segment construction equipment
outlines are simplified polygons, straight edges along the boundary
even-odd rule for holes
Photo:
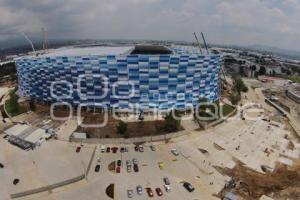
[[[42,28],[43,38],[43,50],[47,50],[48,48],[48,34],[46,29],[44,28]]]
[[[197,42],[198,47],[201,54],[203,53],[202,50],[200,43],[197,36],[195,32],[194,31],[194,36]]]
[[[208,55],[209,53],[207,45],[203,32],[201,32],[202,37],[204,44],[205,47],[206,49]]]

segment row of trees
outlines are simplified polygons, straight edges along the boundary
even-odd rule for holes
[[[165,116],[164,121],[164,131],[168,133],[175,132],[179,130],[180,130],[180,125],[181,121],[180,119],[180,115],[179,111],[175,110],[173,111],[171,111]],[[124,135],[125,138],[127,138],[130,136],[128,132],[128,124],[122,121],[120,121],[116,127],[119,134]],[[139,122],[142,123],[143,123],[143,121]]]

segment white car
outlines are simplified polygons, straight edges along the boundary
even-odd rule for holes
[[[101,152],[104,153],[105,151],[105,146],[102,145],[101,148]]]
[[[172,149],[171,152],[174,156],[178,156],[179,154],[177,150],[178,149]]]
[[[142,145],[139,145],[139,152],[144,152],[144,149]]]
[[[128,198],[133,198],[133,190],[127,190],[127,194]]]
[[[165,187],[166,192],[170,192],[171,190],[171,189],[170,185],[164,185],[164,189]]]

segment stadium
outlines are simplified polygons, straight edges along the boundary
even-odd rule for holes
[[[198,104],[200,97],[205,97],[210,103],[219,99],[219,87],[220,65],[221,59],[219,55],[211,54],[200,54],[182,47],[170,47],[160,46],[138,45],[139,46],[113,47],[84,47],[62,48],[36,56],[21,57],[15,60],[16,64],[19,84],[18,91],[21,96],[28,97],[37,101],[50,103],[59,102],[64,102],[76,107],[84,105],[84,106],[97,108],[105,108],[121,110],[141,110],[146,112],[152,109],[167,110],[173,109],[184,110],[190,109]]]

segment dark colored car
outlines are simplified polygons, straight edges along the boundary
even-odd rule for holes
[[[149,197],[153,197],[154,195],[151,188],[146,188],[147,193]]]
[[[97,166],[96,164],[95,171],[95,172],[99,172],[100,168],[100,167],[99,163]]]
[[[117,160],[117,166],[121,167],[120,166],[122,165],[122,161],[121,160]]]
[[[163,194],[161,189],[159,188],[157,188],[155,189],[158,196],[162,196]]]
[[[4,168],[4,166],[1,162],[0,164],[0,168]]]
[[[117,153],[118,149],[118,147],[112,147],[112,151],[113,153]]]
[[[169,181],[168,177],[164,177],[163,180],[165,184],[166,185],[170,185],[170,181]]]
[[[107,147],[106,152],[109,153],[111,149],[109,148],[111,147]]]
[[[79,153],[81,149],[81,147],[77,147],[76,149],[76,153]]]
[[[136,150],[134,151],[139,151],[139,147],[137,146],[136,145],[134,149]]]
[[[18,179],[14,179],[13,182],[14,185],[17,185],[18,184],[20,180]]]
[[[124,153],[125,152],[125,148],[123,147],[121,147],[120,150],[121,153]]]
[[[119,166],[116,168],[116,173],[120,173],[121,169]]]
[[[184,182],[183,185],[189,192],[193,192],[195,190],[193,186],[189,183],[188,182]]]
[[[139,172],[139,168],[137,164],[134,164],[134,170],[135,172]]]

